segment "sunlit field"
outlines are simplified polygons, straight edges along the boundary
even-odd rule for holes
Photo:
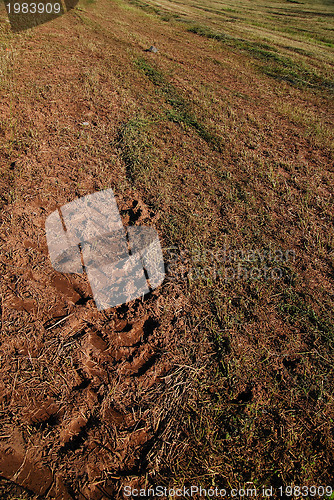
[[[333,369],[334,243],[333,176],[334,7],[331,1],[203,1],[82,0],[71,12],[51,22],[17,34],[11,33],[4,9],[0,11],[0,202],[1,344],[0,415],[2,422],[0,457],[0,498],[124,498],[123,487],[190,486],[237,488],[273,487],[273,498],[290,498],[287,486],[332,486],[334,441]],[[86,277],[58,273],[52,269],[45,239],[45,219],[53,210],[78,197],[112,187],[125,225],[149,225],[158,231],[165,258],[166,279],[151,295],[103,312],[97,312]],[[334,498],[330,489],[317,490],[316,498]],[[315,498],[309,489],[302,498]],[[153,44],[159,52],[146,51]]]

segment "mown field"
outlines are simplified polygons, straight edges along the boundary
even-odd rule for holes
[[[0,10],[0,210],[1,335],[0,414],[2,421],[0,452],[0,498],[120,498],[125,484],[235,488],[273,486],[273,498],[289,498],[286,492],[280,497],[277,488],[292,485],[334,486],[333,318],[334,292],[334,153],[333,117],[334,7],[330,0],[238,1],[81,0],[74,10],[53,22],[13,35],[4,10]],[[48,260],[44,229],[45,218],[56,208],[76,197],[113,187],[125,223],[151,225],[159,231],[167,272],[165,281],[151,296],[103,313],[97,313],[85,278],[56,277]],[[106,357],[115,332],[138,331],[138,321],[143,334],[126,351]],[[20,457],[25,455],[36,484],[19,474]],[[32,457],[34,453],[51,478],[47,486],[41,486],[41,474]],[[137,371],[132,362],[145,354],[151,352]],[[9,447],[16,458],[11,467],[5,465]],[[145,51],[153,44],[160,50],[156,54]],[[315,498],[309,494],[294,498]]]

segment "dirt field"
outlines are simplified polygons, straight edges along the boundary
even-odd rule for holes
[[[205,488],[252,488],[273,487],[273,498],[334,498],[329,489],[290,497],[286,486],[334,486],[333,315],[334,296],[333,37],[334,8],[330,1],[261,2],[256,0],[179,2],[82,0],[74,10],[53,21],[17,34],[12,33],[4,9],[0,10],[0,271],[1,275],[0,470],[0,499],[127,499],[124,488],[201,486]],[[86,275],[62,274],[52,269],[45,236],[45,220],[53,210],[79,197],[112,187],[124,225],[150,225],[158,231],[166,265],[166,280],[150,295],[102,312],[97,311]],[[145,51],[152,44],[159,49],[156,54]]]

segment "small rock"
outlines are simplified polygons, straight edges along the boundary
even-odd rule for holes
[[[158,51],[158,50],[155,46],[152,46],[148,49],[146,50],[150,52],[157,53]]]
[[[89,122],[84,122],[83,121],[82,126],[89,126]]]

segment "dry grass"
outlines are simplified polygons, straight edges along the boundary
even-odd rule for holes
[[[117,195],[141,199],[162,236],[165,247],[174,247],[173,256],[165,251],[171,269],[161,292],[166,309],[160,310],[164,331],[173,330],[181,339],[173,371],[160,405],[151,411],[155,428],[164,421],[163,430],[136,474],[152,483],[233,486],[245,484],[283,486],[291,484],[329,484],[333,476],[333,282],[334,276],[332,78],[332,5],[318,2],[195,2],[106,2],[82,3],[71,13],[51,23],[14,37],[5,25],[0,34],[1,50],[12,55],[3,57],[0,69],[6,77],[1,84],[2,99],[0,120],[1,170],[0,193],[3,212],[1,263],[2,285],[23,299],[29,298],[24,267],[37,271],[41,263],[34,253],[23,267],[21,240],[32,237],[39,247],[44,241],[43,225],[35,229],[31,216],[36,198],[59,205],[100,188],[113,187]],[[31,390],[40,383],[63,387],[60,399],[65,406],[68,392],[61,377],[49,369],[32,379],[31,375],[41,363],[20,354],[6,368],[12,397],[18,385],[28,384]],[[9,345],[14,334],[32,344],[38,336],[35,313],[14,314],[6,301],[2,306],[3,344]],[[277,267],[268,250],[290,251],[289,258],[278,260],[282,278],[252,279],[251,268]],[[224,279],[224,266],[242,269],[239,279]],[[143,52],[153,43],[160,49],[157,55]],[[41,284],[30,298],[36,300],[43,295]],[[233,261],[227,262],[224,250],[233,252]],[[21,429],[20,414],[15,412],[15,425]],[[75,481],[73,473],[68,481],[75,490]],[[4,419],[8,401],[2,402]],[[253,261],[245,257],[256,250]],[[152,299],[144,308],[155,307]],[[59,373],[67,373],[65,363]]]

